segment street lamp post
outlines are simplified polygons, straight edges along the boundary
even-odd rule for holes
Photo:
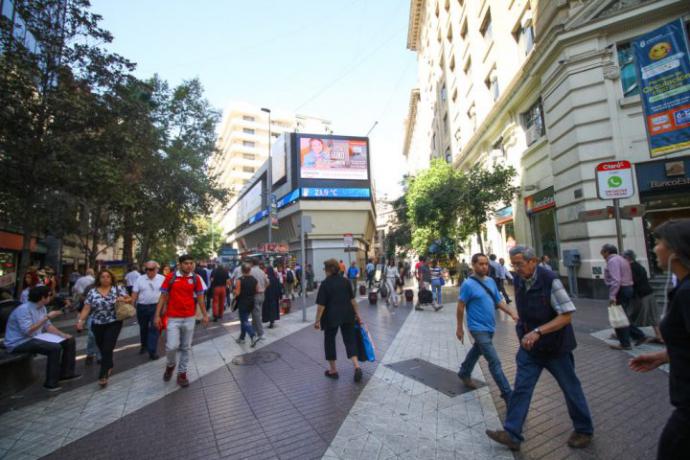
[[[261,108],[261,111],[267,113],[268,117],[268,153],[267,176],[267,187],[268,209],[269,209],[267,221],[268,221],[268,244],[272,243],[272,221],[273,215],[272,182],[272,170],[271,147],[271,110],[267,108]]]

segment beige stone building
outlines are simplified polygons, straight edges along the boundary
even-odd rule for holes
[[[444,158],[462,170],[476,163],[502,162],[513,165],[519,173],[515,180],[521,191],[513,203],[505,203],[491,217],[486,229],[487,250],[506,257],[508,248],[518,242],[533,245],[539,253],[551,256],[554,266],[564,277],[563,251],[578,250],[582,261],[576,272],[581,295],[601,295],[603,261],[598,251],[603,243],[616,243],[614,220],[581,222],[578,217],[581,211],[598,209],[612,204],[597,198],[594,166],[603,161],[628,160],[635,164],[636,194],[620,205],[644,204],[647,208],[645,216],[623,221],[623,247],[635,250],[643,262],[653,258],[650,228],[668,217],[690,217],[690,202],[686,197],[690,184],[684,171],[685,180],[663,180],[664,163],[671,162],[690,169],[690,150],[679,151],[651,162],[630,47],[630,40],[678,18],[690,19],[690,2],[681,0],[411,0],[407,47],[418,54],[418,87],[412,90],[404,146],[411,175],[434,158]]]

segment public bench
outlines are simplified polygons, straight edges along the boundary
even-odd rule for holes
[[[33,354],[29,353],[9,353],[4,345],[4,338],[7,322],[11,313],[20,303],[14,300],[0,302],[0,397],[5,397],[16,393],[32,384],[35,379],[33,372]]]

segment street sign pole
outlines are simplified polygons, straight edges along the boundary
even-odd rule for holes
[[[304,221],[302,221],[302,225],[300,225],[300,235],[301,255],[302,263],[301,278],[300,282],[302,283],[302,321],[307,322],[306,315],[307,289],[306,280],[306,259],[305,236],[305,228]]]
[[[613,199],[614,210],[614,214],[616,231],[617,243],[619,254],[622,254],[624,250],[623,245],[622,233],[621,218],[620,199]]]

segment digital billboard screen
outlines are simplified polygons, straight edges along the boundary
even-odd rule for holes
[[[299,137],[299,144],[300,178],[306,179],[368,180],[368,156],[367,141],[363,139],[337,139],[329,137]]]

